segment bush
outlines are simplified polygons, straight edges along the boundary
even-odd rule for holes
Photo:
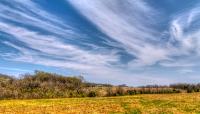
[[[100,84],[85,82],[85,81],[82,76],[74,77],[76,76],[70,77],[68,77],[56,74],[39,71],[37,71],[33,74],[25,74],[19,79],[12,78],[11,76],[4,75],[0,74],[0,99],[6,99],[4,98],[11,99],[9,98],[17,99],[21,98],[19,99],[44,98],[53,98],[74,97],[86,97],[107,96],[121,96],[125,95],[146,94],[158,94],[175,93],[179,93],[183,91],[188,93],[195,92],[199,92],[200,90],[200,84],[173,84],[169,86],[150,85],[136,88],[131,87],[127,87],[125,84],[117,86],[113,86],[108,84]]]
[[[96,97],[96,92],[92,91],[90,93],[89,91],[88,97]]]
[[[119,87],[116,88],[116,96],[121,96],[126,94],[125,90],[124,89],[124,88],[119,86]]]
[[[128,95],[133,95],[137,94],[136,90],[127,90]]]

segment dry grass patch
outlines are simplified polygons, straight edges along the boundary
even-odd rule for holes
[[[200,113],[200,93],[193,93],[189,94],[185,93],[183,94],[161,94],[141,95],[127,96],[119,97],[115,97],[93,98],[75,98],[53,99],[48,99],[28,100],[1,100],[0,103],[0,114],[196,114]]]

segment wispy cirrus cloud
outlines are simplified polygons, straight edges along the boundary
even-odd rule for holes
[[[134,60],[134,64],[149,65],[151,65],[158,61],[168,59],[167,54],[168,54],[168,50],[163,49],[161,45],[158,43],[160,39],[158,36],[159,36],[159,31],[155,30],[154,27],[155,27],[157,23],[155,19],[157,17],[161,18],[162,17],[158,16],[159,12],[158,12],[147,4],[147,3],[142,0],[138,1],[139,0],[123,0],[125,1],[117,0],[101,0],[97,1],[83,0],[76,0],[78,1],[69,0],[72,5],[76,8],[87,18],[92,22],[103,32],[119,43],[127,52],[131,54],[137,58],[138,59]],[[158,50],[155,52],[154,54],[154,50]]]
[[[169,27],[162,31],[161,31],[155,27],[160,25],[159,20],[162,20],[162,12],[159,12],[152,7],[146,2],[142,0],[127,0],[123,1],[107,0],[96,1],[84,0],[80,0],[76,1],[70,0],[71,4],[76,8],[87,18],[92,22],[103,32],[119,43],[129,54],[137,58],[129,62],[129,66],[144,66],[153,65],[158,63],[164,67],[175,66],[191,66],[193,61],[198,58],[198,55],[192,53],[198,53],[199,47],[199,41],[197,37],[199,36],[199,26],[194,24],[198,24],[199,14],[199,7],[195,7],[189,11],[187,10],[180,14],[176,14],[172,19],[170,23]],[[162,34],[168,34],[167,42],[162,38]],[[188,64],[181,59],[187,59]],[[197,55],[194,57],[188,57],[192,55]],[[178,55],[179,58],[177,62]]]
[[[63,22],[59,17],[55,16],[50,13],[45,11],[44,9],[34,2],[30,0],[13,0],[11,4],[10,1],[8,1],[4,0],[0,5],[1,8],[0,13],[1,21],[12,22],[13,22],[16,24],[22,24],[26,26],[30,26],[39,28],[46,31],[59,35],[69,35],[73,33],[73,31],[71,27]],[[18,23],[15,23],[16,22]]]
[[[177,56],[179,58],[174,58],[171,63],[171,65],[175,65],[176,67],[176,64],[181,67],[182,65],[182,67],[189,66],[187,67],[194,66],[198,66],[200,65],[198,61],[198,60],[200,56],[199,51],[200,47],[200,42],[199,38],[200,32],[200,28],[199,26],[200,22],[198,21],[200,18],[200,8],[199,6],[195,6],[195,7],[189,10],[184,11],[178,14],[174,15],[170,23],[170,31],[169,29],[170,37],[170,44],[174,51],[173,51],[171,55],[173,56]],[[177,45],[172,45],[172,44],[176,44]]]
[[[24,61],[33,63],[37,63],[54,66],[61,67],[77,69],[84,69],[91,68],[95,66],[109,66],[109,62],[117,62],[118,60],[118,56],[116,56],[114,51],[111,53],[105,53],[107,52],[99,53],[94,52],[91,50],[84,50],[78,47],[74,46],[70,44],[66,44],[61,41],[59,41],[56,37],[52,36],[48,36],[39,34],[36,32],[30,31],[27,29],[6,24],[0,23],[1,31],[7,30],[5,32],[13,36],[17,40],[21,42],[22,42],[28,46],[28,49],[24,47],[20,46],[18,46],[9,42],[2,42],[5,44],[18,50],[20,53],[13,57],[11,56],[7,56],[8,59],[19,61]],[[49,61],[50,62],[45,63],[45,59]],[[67,64],[64,63],[66,62]]]
[[[1,71],[2,70],[14,71],[27,72],[32,72],[29,70],[22,69],[16,68],[4,67],[0,67]]]
[[[123,81],[124,83],[145,84],[178,82],[178,80],[173,77],[168,77],[167,73],[171,71],[176,72],[173,76],[181,72],[189,72],[195,70],[192,68],[200,65],[198,61],[199,57],[199,25],[200,11],[198,6],[195,7],[177,14],[173,14],[173,18],[168,17],[144,0],[63,0],[66,4],[76,12],[80,19],[75,21],[70,20],[58,15],[65,15],[73,19],[73,15],[66,11],[62,14],[53,12],[47,9],[37,1],[29,0],[13,0],[12,2],[4,0],[0,2],[0,36],[1,34],[0,44],[1,44],[12,49],[12,50],[3,51],[4,49],[0,48],[1,58],[10,61],[16,61],[62,68],[75,71],[89,75],[90,79],[103,80],[112,80],[112,83]],[[169,18],[169,22],[164,23],[170,24],[165,28],[160,29],[164,18]],[[83,31],[82,25],[79,24],[81,19],[86,20],[89,24],[84,25],[87,30]],[[98,33],[91,30],[88,26],[93,26],[97,29]],[[163,73],[163,69],[168,70]],[[84,31],[90,31],[87,33]]]
[[[117,64],[120,60],[120,55],[117,54],[117,50],[108,49],[103,47],[100,47],[94,44],[88,45],[88,47],[94,47],[91,49],[86,49],[75,44],[67,43],[65,39],[73,39],[74,37],[79,38],[79,35],[86,36],[81,34],[78,30],[63,20],[58,18],[54,16],[50,13],[45,11],[32,1],[26,0],[24,1],[12,1],[17,4],[13,5],[9,4],[4,7],[2,2],[0,5],[3,6],[1,10],[0,8],[1,15],[0,13],[1,18],[0,25],[0,31],[9,35],[12,38],[10,38],[3,34],[0,34],[4,37],[12,40],[0,41],[5,45],[17,50],[17,52],[7,52],[1,53],[1,57],[7,60],[14,61],[27,62],[29,63],[43,65],[57,67],[68,69],[76,70],[81,73],[83,72],[89,75],[93,74],[97,75],[104,70],[111,72],[116,67],[111,64]],[[40,31],[31,28],[26,26],[30,26],[37,27],[43,31],[47,31],[51,34],[45,34]],[[20,44],[15,43],[20,41]],[[8,11],[10,13],[4,13]]]

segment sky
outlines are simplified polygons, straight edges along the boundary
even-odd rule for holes
[[[133,86],[154,84],[165,85],[175,83],[197,83],[200,79],[200,0],[0,0],[0,72],[4,74],[9,74],[18,77],[25,73],[32,73],[36,70],[39,70],[72,76],[83,75],[87,81],[100,83],[125,84]]]

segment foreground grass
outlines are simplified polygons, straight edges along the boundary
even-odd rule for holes
[[[186,93],[182,94],[160,94],[144,95],[126,96],[120,97],[98,98],[76,98],[56,99],[50,99],[28,100],[0,100],[0,114],[200,114],[200,93],[193,93],[189,94]]]

